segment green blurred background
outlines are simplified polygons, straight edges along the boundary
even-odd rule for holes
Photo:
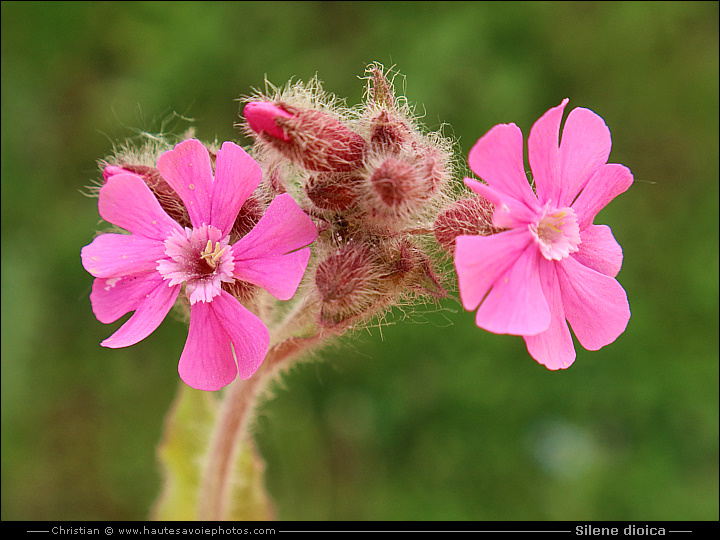
[[[610,224],[627,257],[618,279],[628,291],[633,317],[618,341],[596,353],[578,348],[577,362],[567,371],[550,372],[529,358],[521,338],[484,333],[454,300],[445,302],[440,311],[420,307],[406,319],[394,312],[387,327],[360,332],[292,371],[257,416],[257,442],[267,461],[266,480],[280,519],[419,520],[718,520],[718,4],[714,2],[523,3],[305,2],[242,3],[194,2],[2,2],[2,520],[144,520],[161,484],[154,452],[177,385],[176,365],[188,330],[170,318],[150,337],[132,348],[113,350],[98,346],[119,324],[106,326],[94,319],[88,298],[92,278],[81,267],[79,249],[90,242],[99,223],[96,202],[81,193],[99,175],[95,162],[136,132],[188,127],[175,114],[193,117],[199,139],[238,140],[236,98],[269,80],[277,85],[318,74],[326,89],[357,104],[362,95],[364,65],[375,60],[406,74],[406,94],[433,130],[447,122],[465,157],[474,142],[496,123],[516,122],[526,135],[535,119],[564,98],[599,113],[611,128],[614,143],[610,161],[628,165],[636,183],[599,215],[597,222]]]

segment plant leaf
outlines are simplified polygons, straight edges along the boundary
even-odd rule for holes
[[[180,383],[177,395],[166,418],[162,439],[157,451],[158,458],[162,466],[164,481],[161,493],[152,511],[152,519],[172,521],[197,520],[199,495],[206,456],[220,407],[220,403],[216,393],[197,390]],[[245,439],[236,450],[230,481],[230,491],[225,519],[247,521],[274,519],[274,512],[264,486],[264,465],[252,441]]]
[[[218,406],[217,399],[213,393],[193,389],[181,382],[176,397],[165,421],[162,439],[157,451],[158,458],[163,467],[164,485],[152,513],[152,518],[156,520],[197,520],[198,497],[203,463],[217,414]]]

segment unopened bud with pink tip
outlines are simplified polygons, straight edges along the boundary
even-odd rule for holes
[[[281,127],[277,124],[276,119],[283,118],[293,118],[292,114],[269,102],[259,101],[254,101],[246,104],[243,110],[245,118],[253,131],[258,134],[264,134],[283,141],[289,141],[289,137]]]
[[[310,171],[323,172],[347,172],[358,168],[362,165],[368,145],[364,139],[331,114],[319,110],[299,107],[284,103],[273,104],[268,102],[255,101],[246,104],[243,111],[249,127],[261,140],[280,152],[293,162]]]
[[[131,171],[122,167],[114,165],[109,165],[104,168],[102,173],[103,177],[103,181],[107,182],[107,180],[113,176],[120,174],[125,174],[131,172]]]

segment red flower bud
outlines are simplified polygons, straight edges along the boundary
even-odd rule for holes
[[[373,170],[369,180],[368,198],[365,202],[367,215],[372,219],[381,220],[403,218],[418,208],[429,199],[431,192],[429,180],[418,167],[406,161],[392,157],[388,157]]]
[[[351,173],[318,173],[311,176],[305,185],[305,190],[308,197],[317,207],[325,210],[340,211],[345,211],[355,206],[358,194],[360,179]]]
[[[376,117],[372,119],[372,129],[370,139],[371,144],[374,149],[399,152],[411,139],[411,132],[403,121],[393,115],[386,110],[382,110]]]
[[[464,199],[457,201],[439,214],[434,225],[435,238],[446,251],[453,253],[455,248],[455,239],[462,235],[491,235],[503,230],[492,226],[494,205],[482,197],[478,196],[473,198]]]
[[[428,183],[429,192],[432,196],[442,191],[442,187],[447,178],[447,167],[443,160],[439,151],[435,148],[427,146],[420,149],[419,154],[422,159],[421,169],[423,176],[427,179]]]
[[[387,242],[382,254],[383,261],[388,271],[385,276],[396,292],[402,292],[410,290],[423,297],[443,298],[447,295],[440,278],[434,269],[431,261],[422,248],[406,237],[395,241]]]
[[[409,199],[425,196],[426,188],[423,181],[419,176],[415,168],[410,164],[392,157],[389,157],[382,162],[380,166],[376,168],[371,177],[370,182],[382,203],[391,208],[396,208],[407,203]]]
[[[378,279],[375,268],[377,264],[366,245],[344,245],[334,254],[328,257],[320,263],[316,271],[315,284],[321,300],[320,323],[326,326],[332,326],[360,318],[366,314],[371,315],[368,311],[381,297],[378,288]]]

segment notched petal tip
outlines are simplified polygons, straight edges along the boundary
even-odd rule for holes
[[[204,223],[211,223],[211,199],[213,180],[213,174],[211,161],[208,149],[198,139],[189,139],[179,143],[172,149],[161,154],[157,161],[157,168],[162,177],[181,199],[188,211],[193,227],[199,227]]]

